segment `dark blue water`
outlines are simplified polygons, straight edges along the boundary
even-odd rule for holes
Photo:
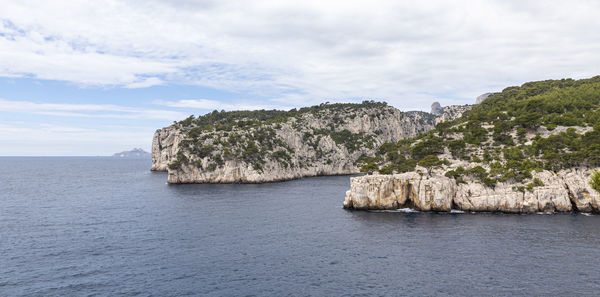
[[[179,296],[186,295],[239,296],[436,295],[598,295],[600,287],[600,217],[574,214],[539,215],[396,213],[345,211],[340,206],[350,182],[348,177],[323,177],[260,185],[166,185],[166,174],[149,172],[149,160],[115,160],[108,158],[0,158],[0,296]]]

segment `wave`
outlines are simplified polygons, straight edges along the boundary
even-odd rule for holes
[[[415,213],[420,212],[420,211],[409,208],[399,208],[401,209],[387,210],[369,210],[369,212],[389,212],[396,213],[394,212],[407,213]]]

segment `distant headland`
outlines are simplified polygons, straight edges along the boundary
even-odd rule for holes
[[[151,158],[151,153],[147,152],[140,148],[134,148],[134,149],[113,154],[112,157],[119,158]]]

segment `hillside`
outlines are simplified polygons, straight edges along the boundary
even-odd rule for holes
[[[600,211],[600,199],[590,183],[593,170],[600,166],[600,76],[589,79],[575,80],[570,79],[541,81],[526,83],[519,87],[509,87],[499,93],[487,94],[480,103],[457,119],[437,124],[435,129],[411,139],[386,143],[380,146],[373,155],[362,159],[361,171],[368,173],[394,174],[395,178],[367,177],[353,181],[354,190],[349,191],[345,204],[347,208],[397,208],[405,206],[407,199],[384,202],[365,199],[367,189],[359,189],[358,184],[372,181],[378,185],[395,180],[417,188],[423,183],[431,183],[428,190],[423,187],[423,193],[415,190],[410,193],[415,200],[445,201],[443,206],[428,206],[421,209],[446,210],[451,209],[520,212],[542,211],[547,212],[575,210],[586,211]],[[447,184],[449,180],[453,182],[437,194],[430,191],[442,184]],[[376,194],[385,201],[386,194]]]
[[[439,120],[458,117],[471,106],[445,107],[442,115],[437,116],[424,112],[402,112],[381,102],[365,101],[360,104],[326,104],[287,111],[270,110],[221,112],[216,111],[197,118],[192,116],[165,128],[157,130],[154,137],[152,150],[153,160],[152,170],[167,170],[169,183],[203,183],[266,182],[298,178],[308,176],[358,173],[357,160],[373,154],[377,148],[386,142],[394,142],[413,137],[432,129]]]

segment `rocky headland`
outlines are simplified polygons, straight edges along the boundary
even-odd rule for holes
[[[590,186],[589,181],[591,170],[587,169],[572,169],[556,172],[542,171],[533,175],[544,184],[530,190],[520,191],[514,189],[514,184],[510,182],[502,182],[491,188],[473,180],[458,184],[451,178],[441,175],[420,174],[415,172],[389,175],[369,175],[351,178],[351,189],[347,191],[343,207],[362,210],[391,210],[405,208],[423,211],[449,212],[453,210],[480,212],[527,213],[547,213],[577,211],[582,212],[600,212],[600,195]]]
[[[196,118],[192,116],[155,132],[152,147],[152,170],[168,171],[168,183],[259,183],[288,180],[309,176],[355,174],[361,172],[367,175],[351,178],[351,186],[343,203],[344,208],[363,210],[389,210],[407,208],[425,211],[478,211],[511,213],[600,212],[600,103],[600,76],[589,79],[577,80],[567,79],[532,82],[479,96],[475,105],[442,107],[438,102],[433,103],[431,112],[403,112],[382,102],[366,101],[360,104],[326,104],[287,111],[270,110],[221,112],[217,111]]]
[[[600,212],[600,148],[600,77],[580,80],[563,79],[527,83],[519,87],[509,87],[499,93],[487,93],[477,98],[477,105],[457,119],[439,123],[435,129],[414,138],[381,145],[373,155],[365,158],[361,171],[369,175],[351,178],[351,186],[342,205],[349,209],[371,210],[411,208],[416,210],[447,212],[453,210],[515,213]]]
[[[366,101],[360,104],[326,104],[288,111],[267,110],[255,111],[213,112],[197,118],[193,116],[155,132],[152,145],[152,170],[168,171],[168,183],[259,183],[294,179],[308,176],[354,174],[360,172],[361,158],[374,154],[382,144],[411,138],[433,129],[438,123],[460,117],[462,113],[470,109],[470,105],[438,107],[435,114],[424,112],[403,112],[382,102]]]

